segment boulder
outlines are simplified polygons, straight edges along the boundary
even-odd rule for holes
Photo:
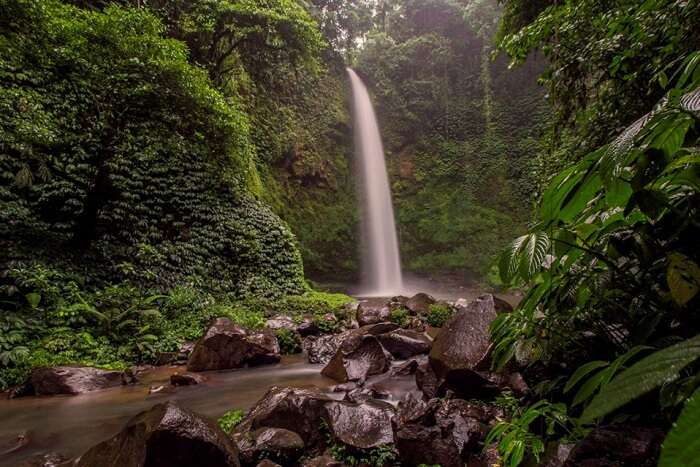
[[[345,333],[338,335],[309,336],[304,339],[302,345],[303,348],[306,352],[309,363],[316,364],[327,364],[335,354],[337,351],[339,343]]]
[[[499,409],[485,404],[469,402],[462,400],[444,400],[434,399],[424,402],[408,394],[399,404],[397,414],[392,421],[396,445],[403,464],[410,465],[426,464],[431,465],[438,464],[444,467],[461,467],[468,458],[480,451],[480,446],[496,416],[501,415]]]
[[[258,463],[256,467],[282,467],[282,466],[268,459],[265,459]]]
[[[325,413],[325,404],[333,399],[316,390],[293,388],[273,387],[260,399],[236,428],[233,437],[238,442],[259,428],[280,428],[293,431],[299,435],[307,448],[318,446],[324,442],[323,436],[320,430],[320,421]]]
[[[60,366],[58,367],[44,367],[33,369],[30,378],[30,383],[36,395],[49,395],[66,394],[75,395],[132,383],[136,381],[131,374],[126,372],[100,369],[91,367],[71,366]]]
[[[333,358],[341,344],[347,340],[352,339],[357,339],[362,336],[369,335],[375,336],[393,331],[400,328],[395,323],[384,322],[376,324],[364,326],[360,328],[348,330],[336,335],[326,335],[318,337],[310,336],[303,340],[303,347],[307,354],[309,363],[318,364],[326,364]]]
[[[48,453],[30,457],[22,462],[18,467],[67,467],[74,464],[66,457],[58,453]]]
[[[301,319],[303,320],[297,325],[296,330],[302,337],[319,334],[320,330],[312,318],[307,316]]]
[[[391,376],[399,377],[400,376],[407,376],[415,374],[417,370],[420,365],[427,365],[427,358],[424,356],[420,357],[412,358],[391,368]]]
[[[491,347],[490,336],[490,326],[496,315],[493,296],[487,294],[478,298],[447,321],[435,339],[429,357],[430,363],[438,378],[444,378],[451,370],[462,369],[474,370],[486,364]]]
[[[205,381],[204,377],[200,375],[189,373],[178,373],[176,372],[170,376],[170,381],[171,385],[176,386],[184,386],[195,385]]]
[[[363,326],[375,324],[382,322],[388,322],[390,319],[390,308],[385,305],[375,305],[366,303],[362,303],[357,307],[356,318],[359,326]]]
[[[240,456],[244,463],[252,464],[264,458],[268,458],[268,461],[280,462],[283,465],[289,465],[293,463],[302,455],[304,448],[304,442],[298,434],[292,431],[280,428],[260,428],[250,433],[250,435],[241,439],[238,444],[240,452]]]
[[[272,330],[287,329],[293,331],[297,330],[297,326],[294,322],[292,318],[288,316],[281,315],[272,318],[266,321],[265,327]]]
[[[374,399],[385,399],[389,398],[389,394],[379,391],[375,388],[371,387],[365,388],[356,388],[349,391],[345,394],[344,400],[350,402],[359,403]]]
[[[405,302],[404,306],[412,312],[416,314],[428,314],[430,305],[436,304],[435,298],[425,293],[417,293]]]
[[[280,349],[276,338],[272,333],[264,332],[250,333],[227,318],[217,318],[210,325],[205,333],[195,345],[189,358],[187,366],[188,371],[201,371],[239,368],[248,365],[257,365],[280,362]]]
[[[322,455],[324,456],[319,456],[309,459],[303,461],[301,465],[304,467],[344,467],[344,464],[336,460],[332,457],[328,455]]]
[[[364,382],[368,376],[382,373],[388,370],[390,364],[381,345],[375,336],[369,335],[356,335],[347,338],[343,341],[334,356],[322,370],[323,375],[341,382],[353,381]]]
[[[233,441],[215,424],[171,402],[155,406],[133,417],[121,432],[112,438],[94,446],[78,459],[76,466],[81,467],[109,466],[132,467],[187,467],[195,465],[218,466],[240,466],[237,447]]]
[[[394,414],[394,409],[392,405],[383,401],[368,400],[358,403],[351,403],[340,401],[331,402],[326,404],[327,424],[330,432],[334,439],[348,446],[359,449],[370,449],[381,445],[393,443],[394,439],[391,424],[391,420]]]
[[[564,467],[586,466],[617,466],[621,465],[638,467],[655,466],[658,459],[661,444],[664,438],[664,432],[657,428],[644,427],[628,425],[613,425],[595,428],[580,442],[571,450],[565,462],[563,463]]]
[[[381,345],[395,358],[401,360],[407,359],[416,355],[428,353],[431,349],[432,341],[429,337],[422,333],[405,329],[398,329],[389,333],[382,334],[377,337]]]

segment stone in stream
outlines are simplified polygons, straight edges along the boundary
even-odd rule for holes
[[[432,341],[429,337],[422,333],[405,329],[398,329],[394,331],[377,336],[380,343],[393,357],[400,360],[404,360],[417,355],[427,353],[431,350]]]
[[[488,367],[491,347],[490,334],[490,325],[497,315],[493,295],[487,294],[481,296],[459,311],[447,321],[434,340],[429,356],[429,368],[422,366],[417,374],[417,381],[428,397],[444,394],[446,390],[460,391],[460,397],[477,397],[482,386],[488,390],[497,385],[492,375],[481,370]]]
[[[301,465],[303,467],[344,467],[343,463],[338,461],[332,457],[328,455],[323,455],[308,459],[304,460]]]
[[[320,334],[320,330],[314,321],[312,317],[305,316],[296,328],[296,331],[303,337]]]
[[[135,379],[130,372],[100,369],[91,367],[73,366],[60,366],[58,367],[44,367],[33,369],[30,378],[30,384],[34,394],[39,395],[49,395],[66,394],[75,395],[108,388],[134,383]]]
[[[282,467],[282,466],[268,459],[265,459],[258,463],[256,467]]]
[[[167,467],[187,467],[198,465],[213,467],[240,467],[237,446],[217,425],[169,401],[163,404],[159,404],[133,417],[126,425],[122,431],[112,438],[92,447],[77,460],[76,467]]]
[[[302,439],[307,448],[318,446],[324,442],[323,435],[320,430],[320,422],[325,413],[325,403],[335,400],[316,390],[286,387],[273,387],[260,399],[236,428],[233,438],[238,442],[256,430],[265,427],[286,429],[297,433]]]
[[[385,402],[373,400],[368,400],[358,403],[350,403],[342,401],[335,401],[326,404],[326,422],[333,438],[337,441],[357,449],[370,449],[382,445],[393,443],[394,439],[391,424],[391,420],[394,414],[394,409],[392,405]]]
[[[170,376],[170,384],[174,386],[184,386],[195,385],[205,381],[204,377],[200,375],[189,373],[180,373],[176,372]]]
[[[292,464],[303,454],[304,446],[304,442],[298,434],[292,431],[280,428],[260,428],[250,433],[250,436],[243,437],[239,440],[238,445],[240,453],[240,457],[244,464],[252,464],[263,458],[286,465]]]
[[[390,364],[381,345],[375,336],[369,335],[356,335],[348,338],[343,341],[333,357],[323,369],[321,374],[340,382],[355,381],[363,383],[368,376],[383,373],[389,369]]]
[[[390,319],[390,311],[389,307],[383,304],[377,305],[365,303],[361,303],[357,308],[356,317],[359,326],[363,326],[375,324],[382,322],[388,322]]]
[[[326,364],[333,358],[342,342],[351,339],[356,339],[365,335],[371,335],[375,336],[393,331],[400,327],[393,323],[386,322],[360,327],[362,328],[348,330],[336,335],[327,335],[316,337],[312,336],[305,339],[303,343],[304,350],[306,350],[309,363],[316,364]]]
[[[405,302],[404,306],[408,309],[415,314],[428,314],[430,305],[436,304],[435,298],[425,293],[417,293],[412,297]]]
[[[497,417],[502,415],[500,409],[481,403],[469,402],[457,399],[453,400],[432,399],[425,402],[409,394],[399,404],[396,416],[392,420],[396,445],[403,465],[438,464],[444,467],[462,467],[466,460],[478,454],[481,448],[480,444],[483,440]]]
[[[211,324],[203,336],[196,343],[188,360],[187,369],[193,371],[220,370],[238,368],[248,365],[252,366],[279,362],[281,357],[279,345],[276,336],[267,332],[250,332],[235,324],[229,318],[217,318]]]
[[[34,456],[23,461],[18,467],[68,467],[73,465],[74,463],[66,457],[59,453],[52,453],[42,454]]]
[[[294,322],[290,316],[280,315],[267,320],[265,327],[274,330],[285,329],[295,331],[297,326]]]

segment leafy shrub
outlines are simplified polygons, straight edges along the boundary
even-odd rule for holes
[[[448,305],[443,303],[437,303],[429,306],[428,314],[426,318],[428,324],[434,327],[441,327],[451,318],[455,311]]]
[[[402,327],[404,327],[408,325],[410,321],[410,317],[409,310],[403,307],[399,307],[391,310],[390,315],[390,321]]]
[[[222,430],[227,433],[230,434],[234,429],[243,419],[245,415],[244,411],[240,409],[233,409],[228,411],[218,419],[218,423]]]
[[[301,352],[302,348],[302,341],[300,335],[296,332],[292,330],[284,328],[276,330],[275,334],[276,334],[280,348],[282,354],[293,354]]]

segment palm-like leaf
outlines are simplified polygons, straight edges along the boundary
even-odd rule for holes
[[[678,373],[685,367],[700,357],[700,335],[656,352],[646,357],[622,372],[603,388],[587,407],[581,417],[582,422],[589,422],[604,416],[636,398],[656,388],[665,382],[670,381],[678,377]]]
[[[669,467],[684,466],[689,467],[696,466],[700,466],[700,458],[697,453],[700,452],[700,388],[688,399],[682,412],[664,442],[662,448],[661,456],[659,462],[659,467]]]

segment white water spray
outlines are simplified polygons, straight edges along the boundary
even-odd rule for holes
[[[363,290],[360,294],[366,296],[390,296],[403,292],[403,283],[394,215],[382,143],[374,110],[367,90],[363,82],[353,70],[348,68],[352,89],[355,144],[356,157],[360,174],[363,236]]]

